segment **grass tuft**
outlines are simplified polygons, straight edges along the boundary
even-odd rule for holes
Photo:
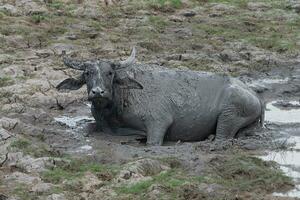
[[[2,76],[4,77],[0,77],[0,87],[2,87],[9,86],[14,84],[14,81],[11,77],[7,76]]]
[[[111,176],[113,176],[118,170],[118,168],[114,166],[103,165],[103,164],[91,162],[79,159],[71,159],[71,162],[61,166],[56,167],[47,171],[47,172],[42,173],[42,177],[44,181],[50,182],[56,184],[60,183],[65,180],[75,180],[81,178],[84,174],[86,172],[91,172],[97,175],[101,176],[101,174],[105,174]]]
[[[181,8],[183,4],[181,0],[151,0],[148,2],[148,6],[153,9],[156,10],[164,12],[173,12],[177,9]]]
[[[246,156],[240,155],[236,155],[230,158],[216,162],[212,162],[213,174],[217,175],[211,179],[212,182],[216,182],[227,187],[232,188],[238,191],[252,191],[261,190],[262,188],[266,191],[271,192],[276,190],[281,189],[287,188],[293,185],[292,179],[284,174],[278,167],[277,169],[276,163],[272,162],[267,162],[255,157]]]

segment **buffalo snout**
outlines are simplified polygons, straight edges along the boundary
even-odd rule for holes
[[[110,96],[109,92],[106,91],[106,90],[99,87],[98,87],[91,89],[91,90],[88,95],[88,99],[91,100],[98,98],[110,98]]]

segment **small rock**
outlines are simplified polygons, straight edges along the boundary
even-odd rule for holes
[[[146,197],[148,197],[146,198],[150,200],[154,199],[152,200],[160,199],[160,198],[162,194],[162,192],[164,188],[161,186],[157,184],[153,184],[153,185],[149,187]]]
[[[265,3],[261,2],[250,2],[247,4],[247,8],[252,11],[265,11],[271,8],[271,6]]]
[[[15,172],[11,174],[5,176],[4,179],[8,181],[12,181],[22,184],[27,184],[25,185],[32,184],[36,184],[42,181],[41,180],[39,177],[33,176],[20,172]]]
[[[52,188],[53,186],[53,184],[47,183],[39,183],[35,185],[34,185],[31,190],[33,192],[40,194],[49,192]]]
[[[4,117],[0,119],[0,127],[1,125],[4,129],[9,130],[13,129],[20,123],[22,123],[17,119],[13,119]]]
[[[11,135],[8,131],[3,128],[0,127],[0,142],[4,140],[6,140],[11,137]]]
[[[259,145],[253,142],[249,142],[251,143],[247,143],[242,146],[242,148],[246,149],[247,150],[255,150],[259,149]]]
[[[82,185],[83,185],[82,190],[85,192],[92,192],[98,189],[104,185],[104,182],[98,179],[95,175],[90,172],[86,172],[84,176],[81,181]]]
[[[199,185],[199,189],[202,191],[205,191],[205,193],[215,193],[217,191],[222,191],[220,190],[224,189],[221,185],[217,184],[210,184],[202,183]]]
[[[53,56],[53,52],[51,50],[47,49],[48,50],[38,50],[34,53],[40,58],[46,58],[51,56],[52,54]]]
[[[147,159],[141,159],[134,162],[128,163],[126,167],[120,172],[118,180],[119,179],[120,180],[137,179],[143,178],[147,176],[152,176],[157,174],[163,171],[170,169],[170,167],[162,164],[160,161],[155,160],[146,158]]]
[[[9,14],[10,15],[15,16],[19,15],[18,9],[14,6],[10,4],[5,4],[1,6],[0,7],[0,11],[3,11]]]
[[[46,199],[47,200],[67,200],[64,194],[51,194],[53,195],[49,195]]]
[[[25,109],[24,105],[23,105],[19,103],[9,103],[11,104],[7,104],[3,105],[2,110],[2,111],[6,112],[15,113],[19,113],[19,114],[24,112],[25,110]],[[0,137],[1,139],[1,135]]]
[[[194,17],[196,14],[196,12],[191,10],[186,10],[180,13],[180,15],[182,15],[186,17]]]
[[[18,0],[17,2],[16,0],[16,5],[24,14],[28,15],[39,14],[43,14],[47,12],[48,11],[44,5],[42,4],[38,4],[36,1],[32,0]]]
[[[174,31],[177,37],[178,36],[180,38],[187,38],[193,35],[191,30],[187,28],[175,28],[177,29],[173,29],[173,33]]]
[[[67,35],[66,38],[70,40],[77,40],[78,38],[78,36],[74,34],[70,34],[72,35]]]
[[[228,5],[224,4],[217,3],[219,4],[216,4],[212,6],[212,10],[217,11],[224,11],[222,12],[226,11],[230,11],[235,9],[235,7],[233,6]]]
[[[213,14],[209,14],[209,17],[213,18],[218,17],[222,17],[222,13],[211,13]]]
[[[62,52],[65,51],[67,55],[68,54],[69,54],[79,49],[78,48],[78,47],[74,45],[69,44],[57,43],[55,44],[53,44],[50,48],[54,51],[56,55],[62,55]]]
[[[54,165],[54,161],[55,159],[47,157],[33,158],[32,157],[27,155],[25,157],[22,152],[17,152],[15,153],[10,153],[8,154],[8,158],[5,164],[9,167],[13,168],[14,167],[21,169],[26,172],[30,173],[34,173],[39,172],[37,173],[43,172],[47,170],[47,167],[53,167]]]
[[[225,50],[223,50],[220,54],[220,59],[221,57],[222,61],[227,62],[237,61],[241,59],[240,58],[238,54],[238,53],[235,52],[231,50],[227,49]]]
[[[169,20],[175,22],[183,22],[184,20],[184,18],[179,16],[173,15],[169,17]]]
[[[105,187],[107,188],[101,187],[103,188],[99,188],[101,189],[95,191],[94,193],[90,193],[89,195],[89,199],[94,200],[98,199],[101,200],[105,200],[118,199],[118,195],[113,189],[109,188]],[[86,196],[86,193],[82,193],[81,196]]]
[[[101,18],[101,13],[100,9],[97,9],[97,7],[79,7],[75,10],[71,11],[72,14],[76,16],[86,17],[94,19],[99,19],[100,16]]]

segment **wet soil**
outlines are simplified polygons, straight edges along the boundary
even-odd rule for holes
[[[164,10],[162,5],[140,5],[140,1],[121,1],[120,6],[105,8],[96,1],[37,1],[26,0],[14,1],[6,0],[0,2],[0,116],[0,199],[11,195],[25,197],[40,178],[40,171],[60,165],[63,159],[72,156],[80,159],[87,158],[101,164],[124,166],[129,162],[144,158],[175,158],[183,168],[185,173],[195,177],[204,174],[212,161],[220,157],[228,157],[239,152],[278,162],[282,170],[294,179],[296,187],[292,190],[282,194],[280,190],[273,194],[261,188],[262,197],[254,193],[237,196],[233,191],[229,196],[233,199],[288,199],[299,196],[299,181],[300,165],[299,161],[300,125],[299,119],[300,77],[299,44],[297,40],[299,31],[299,7],[297,1],[263,1],[259,2],[237,1],[186,1],[180,6],[171,7]],[[136,46],[138,50],[138,61],[145,63],[152,63],[176,68],[201,70],[228,73],[237,76],[261,95],[266,101],[266,120],[263,129],[253,128],[241,131],[239,138],[217,143],[210,140],[198,142],[165,142],[163,146],[146,146],[144,136],[118,136],[95,131],[95,123],[91,115],[89,102],[84,88],[77,91],[59,93],[54,87],[65,78],[76,76],[77,72],[67,69],[63,65],[61,57],[62,51],[66,51],[68,55],[79,58],[99,58],[116,59],[126,57],[131,46]],[[210,196],[206,197],[199,195],[198,186],[193,187],[189,185],[182,187],[183,199],[219,199],[212,195],[221,190],[219,185],[211,184],[207,186]],[[62,199],[61,190],[35,194],[42,199]],[[152,187],[148,193],[157,192],[159,188]],[[98,199],[93,197],[87,198],[83,195],[81,199]],[[79,196],[76,192],[70,199]],[[30,188],[22,188],[24,183]],[[94,177],[87,180],[91,183]],[[45,164],[43,159],[50,161]],[[96,193],[98,189],[90,193]]]

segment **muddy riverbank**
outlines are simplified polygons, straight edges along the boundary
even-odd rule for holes
[[[6,0],[0,2],[0,199],[39,199],[43,200],[66,199],[207,199],[292,199],[299,198],[299,132],[300,62],[299,51],[299,6],[297,2],[281,0],[271,1],[191,1],[121,1],[117,5],[110,1],[108,8],[103,1],[78,1],[58,0],[52,1]],[[54,87],[61,81],[72,76],[78,76],[77,72],[63,66],[62,57],[63,50],[69,57],[119,59],[126,58],[132,46],[136,46],[138,62],[149,63],[174,68],[210,71],[230,74],[239,78],[260,94],[266,101],[266,113],[265,128],[261,129],[253,129],[242,131],[239,138],[218,143],[209,140],[191,143],[167,142],[161,147],[146,146],[144,137],[138,136],[113,136],[104,132],[96,132],[85,88],[70,92],[58,92]],[[263,160],[278,162],[264,162]]]

